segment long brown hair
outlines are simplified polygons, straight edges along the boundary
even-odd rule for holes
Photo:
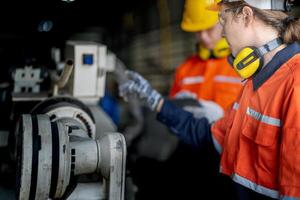
[[[254,16],[261,20],[262,21],[267,25],[271,26],[277,30],[280,37],[283,39],[284,43],[291,43],[300,40],[300,19],[299,19],[289,16],[285,13],[280,11],[276,11],[264,10],[253,7],[249,5],[244,1],[239,1],[241,2],[221,3],[232,10],[236,16],[242,12],[244,6],[248,6],[252,8],[254,13]]]

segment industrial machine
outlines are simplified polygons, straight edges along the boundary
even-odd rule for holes
[[[107,56],[111,60],[106,51],[106,46],[90,42],[84,42],[68,41],[66,47],[65,57],[69,60],[65,63],[64,71],[59,75],[55,70],[45,72],[52,83],[47,91],[42,91],[40,85],[45,77],[40,69],[28,66],[22,69],[16,69],[13,75],[15,85],[12,95],[11,123],[12,127],[8,132],[10,140],[1,143],[10,145],[10,156],[16,165],[16,179],[15,198],[21,200],[68,199],[72,200],[79,199],[99,199],[124,200],[125,176],[126,144],[123,135],[116,132],[116,127],[104,112],[97,106],[97,102],[104,94],[106,71],[112,68],[106,61]],[[4,191],[0,186],[0,193]]]

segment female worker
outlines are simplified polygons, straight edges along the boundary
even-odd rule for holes
[[[178,66],[174,75],[174,81],[171,87],[169,96],[172,98],[192,98],[200,100],[207,100],[215,103],[223,108],[221,113],[229,107],[237,97],[243,85],[239,76],[235,72],[227,61],[227,56],[231,53],[227,42],[222,36],[222,27],[218,22],[218,12],[207,9],[211,2],[210,0],[185,0],[183,16],[181,27],[183,31],[194,33],[197,43],[197,52],[195,53]]]
[[[214,145],[221,157],[220,172],[231,177],[236,184],[240,199],[300,199],[300,102],[300,47],[296,42],[300,37],[300,21],[282,12],[289,4],[283,0],[223,0],[219,4],[210,6],[216,9],[219,5],[220,13],[220,22],[223,27],[223,32],[229,43],[233,54],[229,59],[237,73],[246,81],[242,91],[231,109],[227,111],[224,117],[211,125],[206,118],[196,119],[190,114],[176,107],[166,100],[164,100],[158,92],[152,89],[148,82],[139,75],[133,72],[127,72],[131,80],[120,86],[120,94],[125,97],[132,94],[137,95],[146,102],[149,107],[158,112],[158,119],[169,127],[180,138],[190,144],[201,148],[207,145]]]

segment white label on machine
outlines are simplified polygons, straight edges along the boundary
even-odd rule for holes
[[[97,58],[98,49],[96,45],[79,45],[75,47],[75,53],[74,84],[74,88],[73,95],[78,97],[83,96],[94,96],[98,93],[96,93],[97,77],[97,70],[98,56]]]

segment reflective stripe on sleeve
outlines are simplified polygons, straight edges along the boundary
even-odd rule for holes
[[[247,110],[247,115],[248,115],[256,119],[257,120],[269,125],[278,126],[276,127],[281,127],[281,120],[276,118],[270,117],[262,114],[248,107]]]
[[[285,196],[281,196],[280,199],[281,200],[300,200],[300,198],[292,197]]]
[[[216,150],[220,155],[222,152],[222,147],[219,143],[215,138],[213,135],[212,133],[212,135],[213,143]]]
[[[233,180],[234,181],[239,184],[243,185],[243,186],[248,188],[256,192],[272,198],[279,199],[279,192],[275,190],[267,188],[263,186],[257,184],[251,181],[236,174],[234,174],[231,176]]]
[[[187,77],[182,80],[182,84],[186,85],[191,84],[201,83],[204,82],[204,77],[202,76],[196,76],[192,77]]]
[[[217,75],[219,76],[215,76],[214,79],[214,81],[224,83],[235,83],[242,84],[242,80],[241,78],[226,76]]]

